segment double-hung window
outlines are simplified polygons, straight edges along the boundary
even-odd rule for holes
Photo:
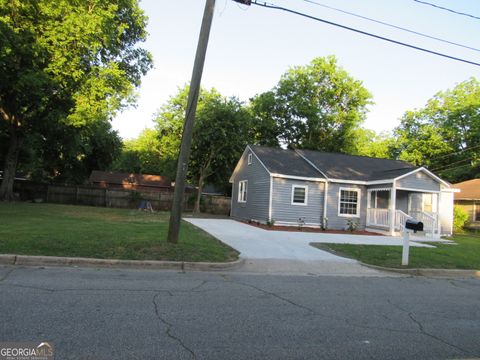
[[[340,188],[339,193],[339,210],[338,212],[339,216],[354,217],[360,217],[360,189],[350,188]]]
[[[294,185],[292,185],[291,202],[292,205],[307,205],[308,193],[308,186]]]
[[[238,196],[238,202],[241,203],[246,203],[247,201],[247,193],[248,181],[246,180],[241,180],[243,181],[239,181]]]

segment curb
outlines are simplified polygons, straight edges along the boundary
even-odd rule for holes
[[[480,270],[474,270],[452,269],[434,269],[424,268],[426,269],[418,268],[407,269],[395,268],[390,268],[368,264],[362,262],[358,262],[362,265],[376,270],[398,273],[414,276],[436,277],[449,278],[480,278]]]
[[[245,259],[240,259],[232,262],[220,263],[198,262],[165,261],[147,260],[121,260],[107,259],[85,258],[67,257],[45,256],[37,256],[15,255],[8,254],[4,255],[0,255],[0,265],[13,265],[36,266],[69,266],[115,268],[148,269],[164,269],[186,271],[216,271],[233,269],[239,267],[244,264]]]

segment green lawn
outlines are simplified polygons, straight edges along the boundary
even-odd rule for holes
[[[480,235],[476,234],[463,234],[457,235],[450,239],[455,241],[457,245],[453,245],[432,243],[437,248],[426,248],[410,247],[409,268],[432,268],[455,269],[467,269],[480,270]],[[330,251],[338,255],[356,259],[364,263],[369,264],[386,267],[397,268],[405,268],[401,266],[402,250],[401,246],[352,245],[336,244],[311,244],[317,247],[324,250]]]
[[[100,258],[142,260],[208,261],[223,262],[237,259],[238,253],[205,232],[185,222],[182,222],[179,244],[166,243],[169,213],[147,213],[135,210],[47,204],[17,203],[0,203],[0,254],[37,255]]]

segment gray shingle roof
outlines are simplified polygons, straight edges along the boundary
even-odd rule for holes
[[[320,173],[298,154],[292,150],[287,150],[279,148],[275,148],[259,146],[250,146],[254,152],[271,173],[293,176],[309,177],[316,178],[325,178]]]
[[[410,172],[418,168],[402,161],[367,157],[307,150],[287,150],[276,148],[272,148],[257,146],[251,146],[252,149],[268,169],[271,172],[285,175],[309,177],[324,178],[320,172],[315,167],[322,171],[329,179],[337,179],[359,181],[389,180]],[[308,163],[311,162],[314,166]]]

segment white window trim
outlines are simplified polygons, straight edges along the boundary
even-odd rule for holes
[[[291,205],[307,206],[308,204],[308,185],[292,185],[291,196]],[[301,188],[305,189],[305,196],[304,203],[295,203],[294,200],[294,194],[295,188]]]
[[[248,180],[240,180],[238,184],[238,189],[237,202],[240,203],[246,203],[248,199]],[[243,190],[242,192],[242,183],[246,185],[244,185],[245,193],[245,200],[242,199]]]
[[[361,194],[361,189],[357,188],[349,188],[341,187],[339,188],[338,197],[338,216],[341,217],[356,218],[360,218],[360,214]],[[357,214],[342,214],[340,213],[341,193],[343,191],[353,191],[357,192]]]
[[[253,157],[251,153],[249,153],[247,157],[247,165],[251,165],[252,163],[252,157]]]

